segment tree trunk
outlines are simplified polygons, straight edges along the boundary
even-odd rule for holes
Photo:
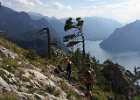
[[[85,40],[84,36],[82,36],[82,40],[83,48],[83,55],[85,58]]]

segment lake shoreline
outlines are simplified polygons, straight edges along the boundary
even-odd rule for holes
[[[86,52],[90,54],[91,56],[95,56],[98,61],[99,59],[100,63],[102,63],[106,60],[109,59],[113,61],[115,63],[117,63],[123,66],[128,70],[133,71],[133,68],[136,66],[140,66],[140,61],[139,63],[140,59],[140,53],[136,52],[132,52],[116,53],[110,53],[102,49],[99,44],[103,41],[92,41],[86,40],[85,45],[86,43]]]

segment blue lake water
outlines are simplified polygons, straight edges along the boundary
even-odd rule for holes
[[[136,52],[130,52],[113,54],[106,51],[101,48],[100,49],[99,43],[100,45],[101,41],[86,41],[86,52],[91,53],[89,54],[96,57],[96,59],[100,60],[100,63],[102,63],[106,60],[109,59],[116,63],[117,63],[123,66],[127,69],[133,71],[133,68],[136,66],[140,66],[140,53]]]

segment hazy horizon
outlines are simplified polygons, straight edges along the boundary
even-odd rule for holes
[[[53,16],[57,18],[74,17],[78,16],[82,17],[93,16],[101,17],[114,19],[120,22],[124,23],[128,23],[140,19],[140,0],[0,0],[1,3],[2,1],[2,5],[6,6],[15,10],[19,11],[34,12],[39,13],[46,16],[53,17]]]

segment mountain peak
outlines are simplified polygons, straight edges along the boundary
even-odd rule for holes
[[[139,51],[140,49],[139,47],[140,43],[139,36],[140,38],[140,20],[136,20],[135,22],[128,24],[125,26],[121,28],[115,30],[111,36],[110,36],[99,45],[104,49],[108,51],[115,52],[119,52],[134,51]]]
[[[3,5],[0,9],[0,30],[5,32],[6,33],[5,35],[10,39],[16,41],[22,46],[27,48],[34,49],[39,53],[42,51],[45,53],[46,48],[47,50],[46,42],[46,38],[48,37],[43,38],[43,40],[42,41],[42,36],[36,33],[37,32],[41,29],[45,27],[48,27],[50,30],[51,40],[54,41],[58,40],[58,35],[54,30],[51,26],[50,28],[50,23],[48,23],[47,19],[44,18],[37,20],[32,19],[28,13],[24,12],[20,12],[16,11],[4,6]],[[37,35],[34,35],[35,34]]]

